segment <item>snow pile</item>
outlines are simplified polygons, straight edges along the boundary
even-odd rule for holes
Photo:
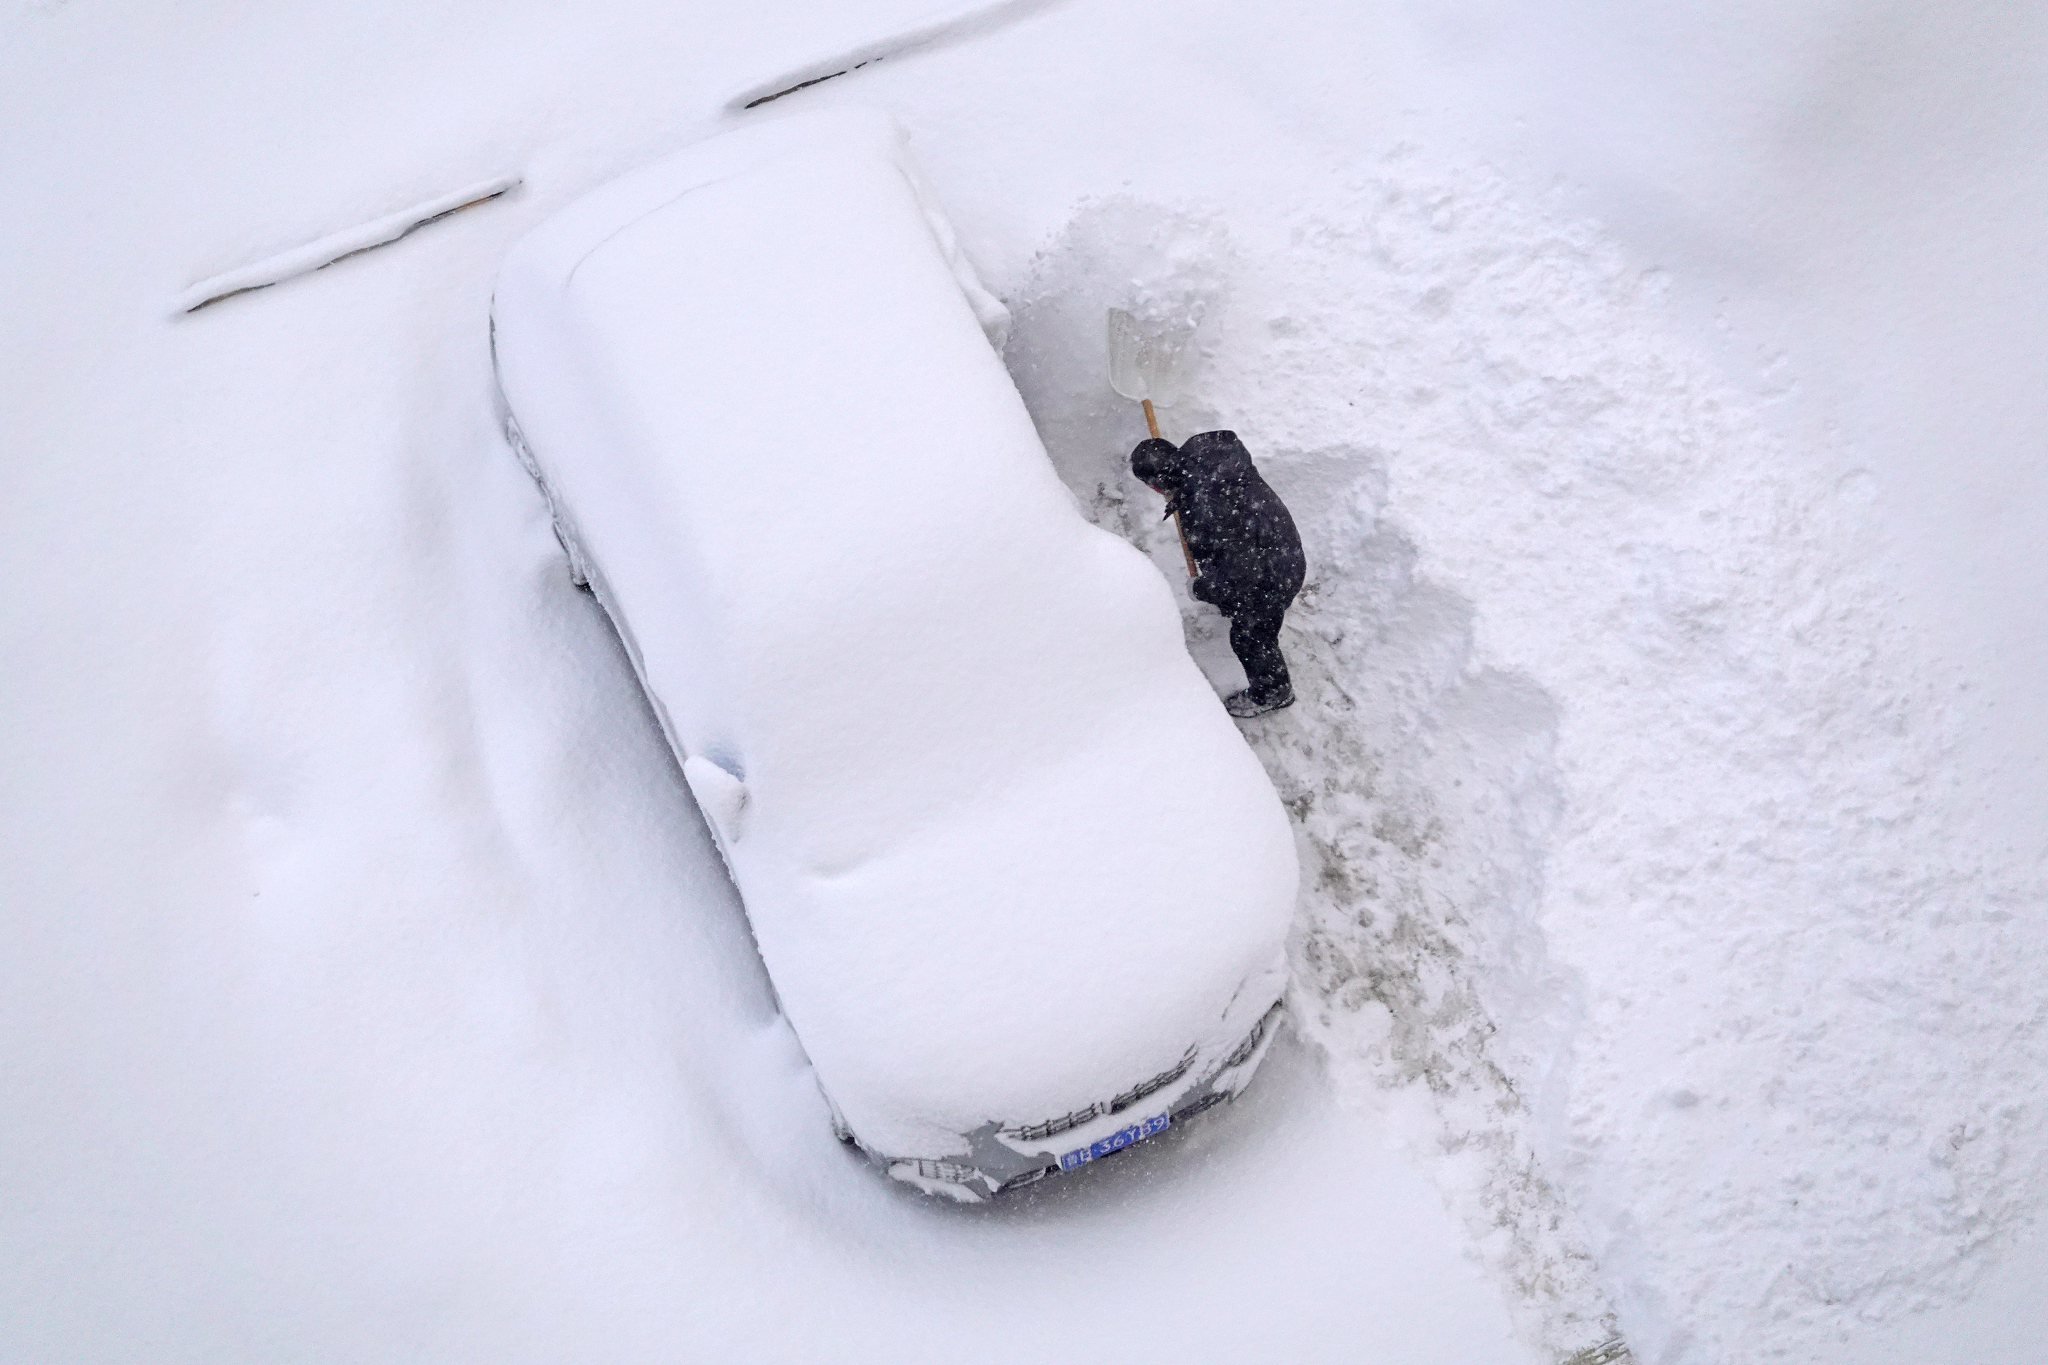
[[[1555,1357],[1601,1345],[1618,1330],[1568,1202],[1541,1171],[1514,1055],[1502,1055],[1496,1016],[1515,994],[1543,998],[1557,991],[1532,919],[1546,838],[1560,807],[1554,767],[1555,707],[1537,687],[1475,660],[1471,604],[1416,574],[1414,544],[1380,522],[1388,488],[1385,451],[1360,443],[1264,452],[1263,469],[1298,513],[1312,574],[1285,638],[1301,703],[1246,730],[1265,759],[1299,828],[1306,895],[1295,939],[1298,1018],[1338,1059],[1337,1080],[1370,1091],[1421,1081],[1436,1103],[1407,1106],[1411,1136],[1445,1154],[1438,1175],[1492,1264],[1516,1285],[1526,1331]],[[1201,324],[1213,356],[1247,266],[1212,214],[1192,214],[1116,199],[1085,212],[1042,261],[1021,294],[1011,356],[1057,456],[1100,520],[1147,546],[1169,577],[1179,565],[1171,528],[1158,523],[1158,499],[1129,477],[1117,446],[1130,435],[1123,405],[1103,402],[1085,331],[1094,300],[1124,290],[1166,317]],[[1220,617],[1181,594],[1191,645],[1225,689],[1238,685]],[[1307,383],[1269,387],[1259,404],[1227,420],[1265,427],[1285,405],[1322,402]],[[1209,404],[1165,413],[1168,428],[1184,431],[1225,419]],[[1213,362],[1195,383],[1199,400],[1214,392],[1220,366]],[[1376,1093],[1352,1098],[1383,1109]]]
[[[1086,301],[1131,290],[1203,322],[1210,365],[1178,427],[1234,426],[1303,516],[1313,575],[1287,640],[1306,703],[1254,733],[1303,834],[1307,895],[1296,947],[1305,1011],[1344,1085],[1428,1089],[1443,1183],[1485,1254],[1521,1291],[1531,1332],[1557,1351],[1582,1348],[1621,1321],[1648,1360],[1792,1349],[1844,1320],[1925,1304],[1963,1283],[1985,1238],[2014,1227],[2042,1184],[2039,1121],[2023,1100],[2043,1064],[2037,1008],[2026,994],[1974,996],[1953,979],[1953,959],[2039,961],[2009,910],[2039,892],[1995,871],[1943,804],[1955,729],[1936,679],[1915,657],[1873,553],[1867,478],[1790,454],[1665,323],[1656,291],[1593,232],[1526,205],[1495,177],[1438,173],[1399,153],[1288,224],[1288,253],[1260,258],[1230,245],[1221,206],[1191,216],[1115,201],[1085,213],[1021,288],[1013,356],[1057,458],[1104,522],[1147,539],[1169,569],[1152,504],[1117,468],[1132,423],[1089,384]],[[1227,674],[1214,614],[1188,604],[1193,644]],[[1957,1056],[1978,1058],[1965,1109],[1951,1090]]]
[[[2042,1116],[2026,1102],[2047,1062],[2037,999],[2018,984],[2048,967],[2048,953],[2011,915],[2043,890],[2000,863],[1956,808],[1954,681],[1930,664],[1877,554],[1868,475],[1833,453],[1790,451],[1660,317],[1655,289],[1594,234],[1520,209],[1493,184],[1402,175],[1399,164],[1359,189],[1356,212],[1303,222],[1282,309],[1299,338],[1270,346],[1231,393],[1247,403],[1347,355],[1362,440],[1391,451],[1388,506],[1417,536],[1426,572],[1475,603],[1479,662],[1509,677],[1506,702],[1445,711],[1420,751],[1471,746],[1482,781],[1439,761],[1417,765],[1436,803],[1492,830],[1487,859],[1434,884],[1475,920],[1507,912],[1477,943],[1509,1076],[1534,1117],[1549,1173],[1577,1194],[1630,1339],[1651,1359],[1693,1350],[1710,1359],[1793,1350],[1856,1316],[1888,1316],[1954,1291],[1978,1266],[1970,1253],[2024,1216],[2044,1185]],[[1531,919],[1578,982],[1557,1002],[1524,948]],[[1528,856],[1553,785],[1563,800],[1539,869]],[[1341,278],[1379,307],[1331,309]],[[1280,441],[1310,436],[1295,406]],[[1539,763],[1555,725],[1555,776]]]

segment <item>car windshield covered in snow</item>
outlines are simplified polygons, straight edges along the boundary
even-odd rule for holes
[[[997,352],[1007,313],[977,282],[886,118],[846,111],[770,122],[707,142],[598,190],[524,238],[502,268],[492,321],[509,433],[546,495],[571,561],[616,625],[737,884],[764,961],[841,1132],[902,1180],[972,1198],[1117,1151],[1242,1088],[1263,1053],[1284,981],[1282,943],[1297,884],[1291,832],[1271,785],[1186,652],[1169,588],[1137,550],[1085,521],[1056,475]]]

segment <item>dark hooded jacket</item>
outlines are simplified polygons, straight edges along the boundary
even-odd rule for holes
[[[1136,477],[1168,496],[1168,515],[1178,514],[1186,546],[1199,574],[1192,587],[1195,595],[1227,614],[1281,612],[1298,592],[1305,578],[1305,560],[1299,535],[1289,511],[1255,468],[1247,449],[1231,430],[1196,434],[1180,447],[1157,437],[1140,443],[1132,452],[1131,467]]]

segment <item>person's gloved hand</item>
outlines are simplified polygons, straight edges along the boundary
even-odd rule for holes
[[[1210,595],[1210,581],[1207,575],[1202,575],[1191,579],[1190,590],[1192,595],[1196,600],[1214,605],[1213,599]]]

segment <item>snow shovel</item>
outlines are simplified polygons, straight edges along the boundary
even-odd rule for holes
[[[1183,355],[1190,337],[1185,330],[1146,334],[1134,316],[1124,309],[1110,308],[1107,315],[1108,354],[1111,386],[1119,395],[1142,403],[1150,434],[1156,439],[1160,434],[1154,408],[1155,401],[1169,405],[1179,393]]]
[[[1161,437],[1153,402],[1170,403],[1179,393],[1182,360],[1190,337],[1184,329],[1150,335],[1142,331],[1135,317],[1126,310],[1111,307],[1106,314],[1110,384],[1120,396],[1141,402],[1151,437]],[[1177,507],[1173,515],[1191,580],[1200,575],[1187,545]]]

